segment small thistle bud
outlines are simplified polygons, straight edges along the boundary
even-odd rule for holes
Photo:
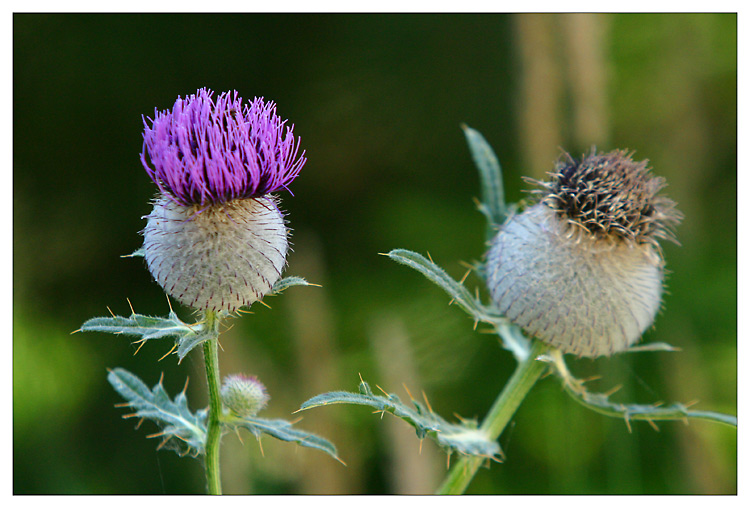
[[[251,417],[256,415],[260,411],[265,408],[270,398],[265,387],[258,379],[253,376],[248,377],[241,374],[230,375],[225,377],[220,392],[222,402],[226,408],[239,417]]]
[[[600,154],[593,151],[579,162],[566,155],[547,182],[530,181],[541,187],[533,192],[539,200],[522,213],[509,217],[492,242],[487,261],[488,287],[499,310],[527,333],[567,353],[590,357],[607,356],[633,345],[652,323],[661,303],[664,274],[664,262],[658,239],[676,241],[672,232],[682,217],[671,200],[657,194],[665,185],[664,179],[651,175],[646,161],[636,162],[624,150]]]
[[[151,122],[144,120],[142,164],[160,191],[143,233],[146,263],[152,275],[168,294],[182,303],[201,310],[232,311],[261,299],[281,276],[288,248],[288,232],[276,198],[271,193],[288,188],[306,161],[304,151],[298,156],[299,140],[293,137],[293,126],[289,126],[276,115],[275,103],[258,98],[245,106],[237,93],[223,93],[214,101],[210,90],[201,89],[194,95],[176,101],[172,111],[157,112]]]

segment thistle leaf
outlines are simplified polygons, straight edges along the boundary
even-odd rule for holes
[[[563,356],[558,350],[548,354],[548,360],[553,364],[566,392],[577,402],[594,411],[609,416],[624,419],[629,428],[630,421],[637,420],[647,421],[655,427],[654,421],[675,420],[687,422],[688,419],[702,419],[737,427],[737,417],[715,412],[691,410],[689,406],[678,402],[667,405],[657,404],[627,404],[614,402],[610,400],[611,393],[596,393],[588,391],[583,381],[576,378],[571,374],[564,361]]]
[[[131,257],[145,257],[145,247],[141,247],[138,249],[131,254],[119,256],[124,258]]]
[[[499,323],[494,327],[501,341],[501,345],[507,350],[511,352],[519,363],[523,362],[529,355],[531,351],[531,341],[526,337],[518,326],[509,322]]]
[[[92,318],[85,322],[81,328],[82,331],[96,331],[108,333],[140,336],[147,340],[173,336],[177,337],[189,333],[196,333],[196,326],[190,326],[182,322],[173,314],[166,318],[148,316],[133,313],[130,317],[113,316]]]
[[[291,277],[286,277],[279,280],[272,286],[271,294],[277,294],[282,292],[290,287],[300,285],[307,286],[312,285],[303,278],[296,276],[289,276]]]
[[[171,337],[175,340],[179,362],[183,359],[193,348],[207,340],[216,336],[217,331],[204,327],[202,323],[189,324],[182,322],[172,310],[167,317],[155,317],[132,313],[130,317],[115,316],[109,317],[99,317],[90,319],[82,325],[81,331],[92,331],[116,334],[137,336],[141,337],[140,342]]]
[[[497,157],[489,144],[479,132],[465,125],[461,125],[463,130],[473,159],[479,171],[481,190],[481,201],[478,208],[485,216],[487,220],[487,241],[491,240],[497,232],[498,226],[502,224],[507,214],[504,196],[504,190],[502,180],[502,171]]]
[[[151,389],[136,376],[123,368],[115,368],[109,372],[107,379],[116,391],[127,401],[127,405],[135,410],[135,413],[125,415],[124,418],[136,417],[153,421],[161,428],[161,432],[148,437],[163,437],[162,442],[158,447],[167,446],[172,448],[179,454],[196,456],[203,453],[206,433],[206,411],[202,410],[194,414],[189,410],[185,393],[181,391],[172,401],[164,388],[161,381]]]
[[[467,288],[452,278],[440,267],[430,260],[415,252],[404,249],[395,249],[386,254],[391,259],[418,271],[431,281],[439,286],[450,296],[452,300],[477,321],[483,321],[494,325],[506,322],[505,318],[492,309],[483,305],[471,295]]]
[[[200,328],[202,329],[197,330],[192,333],[186,333],[178,338],[176,342],[177,346],[178,363],[182,361],[189,352],[196,347],[209,340],[218,336],[216,331]]]
[[[451,297],[451,301],[456,303],[477,322],[483,322],[491,324],[499,335],[503,347],[512,352],[519,362],[524,360],[530,351],[530,342],[520,331],[517,326],[513,325],[493,308],[482,304],[478,299],[471,295],[467,288],[452,278],[440,267],[430,260],[425,258],[419,254],[405,249],[394,249],[387,254],[391,259],[418,271],[431,281],[439,286]]]
[[[333,444],[327,440],[314,434],[293,427],[293,423],[282,419],[267,419],[255,417],[244,417],[242,418],[232,419],[229,423],[234,426],[246,428],[259,440],[262,434],[269,435],[277,439],[288,442],[295,442],[302,446],[320,450],[327,453],[337,460],[343,463],[337,454],[337,450]]]
[[[302,404],[299,410],[307,410],[312,408],[334,404],[351,404],[369,406],[382,414],[388,412],[413,426],[419,439],[430,437],[449,454],[455,452],[465,455],[477,456],[499,461],[502,456],[502,452],[497,442],[490,439],[478,428],[475,421],[467,420],[459,424],[450,423],[431,410],[428,405],[412,400],[413,408],[404,404],[396,394],[374,395],[367,382],[361,381],[359,393],[342,391],[330,392],[315,396]]]
[[[664,342],[652,342],[654,343],[649,343],[630,347],[623,352],[629,353],[638,352],[671,352],[680,351],[680,349],[669,344]]]

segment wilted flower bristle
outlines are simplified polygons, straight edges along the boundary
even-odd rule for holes
[[[647,166],[648,161],[635,162],[626,151],[617,150],[604,154],[597,154],[594,150],[578,162],[567,154],[552,174],[549,183],[526,179],[542,188],[531,192],[541,196],[541,200],[572,225],[596,237],[608,236],[641,243],[648,242],[658,248],[657,238],[675,241],[672,231],[681,218],[672,200],[658,194],[666,184],[664,179],[651,175]]]
[[[527,333],[567,353],[595,357],[621,351],[633,344],[652,323],[661,303],[664,274],[664,262],[657,239],[674,239],[671,232],[681,217],[673,201],[657,194],[665,185],[664,180],[650,175],[645,162],[635,163],[625,151],[615,151],[605,154],[591,153],[578,162],[569,157],[557,167],[549,182],[536,182],[542,189],[534,191],[540,200],[522,213],[510,217],[492,242],[487,261],[488,287],[499,310]]]
[[[141,160],[145,169],[162,193],[166,193],[182,205],[222,203],[234,199],[257,197],[287,188],[297,175],[306,161],[304,151],[299,156],[299,138],[295,139],[292,126],[287,126],[276,113],[276,105],[257,97],[251,104],[244,104],[236,91],[221,93],[214,103],[211,91],[204,88],[189,97],[177,99],[171,111],[156,112],[150,123],[144,119],[145,130]]]

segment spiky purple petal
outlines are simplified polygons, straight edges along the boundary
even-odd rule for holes
[[[234,199],[258,197],[287,188],[299,173],[306,160],[304,151],[299,155],[299,139],[293,136],[293,127],[277,115],[275,103],[257,97],[250,103],[244,104],[236,91],[221,93],[214,102],[211,90],[204,88],[185,98],[178,97],[171,111],[155,112],[154,119],[144,119],[143,147],[141,158],[145,170],[161,191],[184,206],[224,203]]]

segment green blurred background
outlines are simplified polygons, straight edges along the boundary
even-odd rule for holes
[[[190,376],[189,395],[195,408],[206,405],[201,353],[194,352],[179,366],[166,343],[149,343],[136,355],[127,337],[70,333],[92,316],[129,313],[127,297],[139,312],[163,316],[168,310],[166,299],[139,259],[120,258],[141,246],[140,230],[155,189],[140,165],[142,118],[201,87],[276,100],[279,114],[293,122],[309,161],[282,201],[295,234],[287,272],[321,284],[323,288],[293,288],[238,321],[222,337],[221,370],[259,375],[273,396],[264,416],[289,418],[304,400],[325,390],[356,390],[360,376],[404,397],[403,382],[415,393],[425,390],[434,409],[444,416],[482,417],[515,366],[511,357],[422,276],[377,254],[399,247],[427,253],[457,279],[483,252],[484,220],[473,204],[479,183],[459,125],[464,122],[485,134],[502,163],[509,202],[524,198],[522,174],[542,178],[564,148],[577,156],[594,144],[600,149],[629,148],[669,180],[668,192],[686,216],[677,233],[682,246],[664,245],[670,273],[664,310],[645,340],[667,342],[683,349],[678,353],[651,353],[571,362],[574,373],[603,375],[592,387],[602,391],[622,383],[617,401],[700,401],[698,408],[736,414],[737,380],[737,19],[735,15],[311,15],[32,15],[14,15],[13,378],[14,493],[168,494],[205,492],[201,462],[156,449],[159,440],[145,438],[157,428],[147,421],[138,431],[113,405],[121,401],[106,381],[106,369],[122,365],[153,386],[163,371],[169,393],[176,394]],[[588,411],[567,398],[554,378],[545,378],[533,390],[500,440],[508,460],[478,473],[469,493],[536,494],[737,493],[736,430],[702,421],[632,426]],[[299,425],[335,441],[346,468],[317,451],[263,439],[264,458],[253,436],[226,435],[221,452],[226,493],[431,493],[446,473],[445,455],[429,440],[421,447],[411,427],[389,416],[382,420],[363,407],[339,406],[308,411]]]

